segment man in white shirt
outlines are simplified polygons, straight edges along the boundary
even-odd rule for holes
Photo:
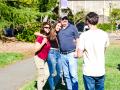
[[[87,14],[86,18],[86,22],[88,25],[90,29],[90,30],[87,31],[81,34],[79,40],[80,38],[80,41],[78,47],[78,56],[82,56],[82,54],[84,59],[83,68],[83,78],[84,82],[85,90],[104,90],[104,81],[105,75],[104,77],[105,73],[105,60],[104,56],[106,48],[109,44],[109,39],[107,33],[97,28],[96,26],[98,22],[99,18],[97,14],[93,12],[91,12]]]

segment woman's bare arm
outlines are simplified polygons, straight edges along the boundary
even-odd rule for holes
[[[44,38],[42,42],[42,43],[35,42],[35,52],[38,52],[44,45],[45,44],[47,43],[47,38]]]
[[[37,36],[48,37],[44,35],[39,32],[36,32],[33,34]]]

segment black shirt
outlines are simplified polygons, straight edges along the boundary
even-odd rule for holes
[[[55,40],[49,40],[51,45],[51,48],[58,48],[58,44],[57,39],[53,39]]]

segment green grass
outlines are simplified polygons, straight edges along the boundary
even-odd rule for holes
[[[5,66],[13,63],[17,61],[22,60],[24,56],[20,53],[0,53],[0,69],[1,67],[5,67]]]
[[[32,81],[30,82],[25,85],[23,85],[25,86],[18,90],[35,90],[35,86],[34,88],[35,84],[35,83],[36,82]]]
[[[120,46],[115,45],[117,46],[113,45],[115,46],[111,46],[107,49],[106,56],[106,77],[105,86],[106,90],[120,90],[120,71],[118,71],[117,66],[119,63],[120,65]]]
[[[106,73],[105,77],[106,75],[105,80],[105,90],[120,90],[120,71],[117,69],[117,65],[120,64],[120,46],[116,45],[111,45],[108,49],[107,47],[106,56]],[[84,90],[83,80],[82,77],[82,62],[83,62],[81,58],[78,63],[78,70],[79,82],[79,86],[80,90]],[[35,84],[33,80],[32,82],[28,83],[21,89],[19,90],[35,90],[34,86]]]

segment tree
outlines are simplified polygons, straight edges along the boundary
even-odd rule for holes
[[[57,2],[57,0],[39,0],[39,8],[40,12],[46,12],[50,10],[56,6]]]
[[[86,11],[82,10],[78,12],[74,15],[74,22],[75,24],[79,22],[83,22],[85,18],[85,12]]]
[[[5,26],[9,26],[10,23],[14,24],[14,26],[18,26],[22,24],[25,28],[24,29],[23,33],[19,34],[17,35],[19,36],[17,36],[19,40],[30,41],[34,41],[33,38],[34,40],[34,35],[35,27],[37,31],[39,29],[38,25],[35,25],[34,27],[34,23],[37,24],[38,24],[40,20],[42,21],[45,16],[48,15],[50,17],[54,16],[52,11],[55,6],[56,8],[57,0],[0,0],[0,30]],[[25,27],[27,25],[30,24],[32,28]],[[30,35],[27,35],[28,33]],[[33,35],[33,37],[30,36]],[[27,31],[27,34],[26,33]]]
[[[112,9],[112,11],[110,15],[111,17],[117,20],[118,19],[120,19],[120,9]]]
[[[112,9],[112,12],[110,14],[110,20],[112,27],[111,29],[113,30],[114,25],[115,27],[116,21],[119,21],[120,19],[120,9],[115,8],[117,9]]]
[[[38,0],[6,0],[5,3],[6,1],[7,5],[18,8],[20,8],[20,6],[29,7],[36,7],[38,3]]]

